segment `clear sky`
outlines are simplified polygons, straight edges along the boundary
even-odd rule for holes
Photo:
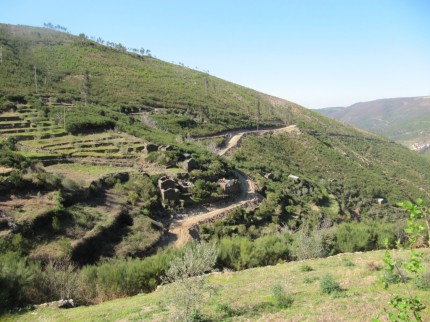
[[[334,106],[347,106],[357,102],[383,98],[430,95],[430,0],[212,0],[135,0],[84,0],[67,1],[53,0],[1,0],[0,5],[0,22],[5,23],[41,26],[48,22],[66,27],[73,34],[85,33],[90,36],[100,37],[107,41],[119,42],[128,47],[150,49],[153,55],[168,62],[183,63],[187,66],[207,70],[213,75],[257,90],[293,101],[310,108]]]

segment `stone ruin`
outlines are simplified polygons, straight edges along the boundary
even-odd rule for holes
[[[181,163],[182,168],[186,171],[189,172],[196,168],[197,168],[197,163],[193,158],[189,158]]]
[[[239,192],[240,188],[240,185],[238,180],[236,179],[228,179],[225,178],[218,180],[218,185],[220,186],[224,193],[230,194]]]
[[[172,179],[166,176],[162,176],[158,181],[158,186],[160,190],[162,201],[165,202],[171,201],[175,202],[179,201],[181,194],[180,190],[176,188],[176,182]]]

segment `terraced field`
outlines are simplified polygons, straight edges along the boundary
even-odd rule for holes
[[[164,228],[160,223],[140,213],[141,201],[129,202],[129,189],[124,186],[132,174],[137,176],[136,164],[139,169],[152,173],[169,173],[166,168],[150,162],[139,162],[142,155],[146,153],[147,142],[132,135],[113,131],[75,135],[68,134],[60,125],[54,124],[43,112],[26,105],[18,105],[16,111],[0,114],[0,139],[14,138],[17,142],[16,147],[23,155],[34,161],[41,161],[43,167],[36,165],[36,169],[27,169],[28,173],[23,176],[26,182],[21,190],[0,196],[0,211],[3,224],[0,234],[2,237],[13,235],[14,226],[25,227],[22,231],[23,236],[32,240],[34,246],[29,252],[29,257],[43,259],[61,257],[68,253],[74,258],[84,263],[96,261],[101,257],[123,257],[143,252],[160,239]],[[62,203],[63,198],[59,192],[45,190],[36,186],[41,176],[52,182],[57,190],[60,184],[64,192],[70,199],[65,207]],[[15,169],[1,167],[1,174],[7,174]],[[124,179],[118,179],[115,174],[122,174]],[[121,188],[113,187],[116,182]]]
[[[65,135],[66,133],[62,127],[53,123],[52,121],[48,120],[46,116],[40,111],[26,105],[18,105],[17,111],[13,112],[3,113],[0,117],[0,137],[8,138],[9,137],[13,137],[19,140],[29,140],[37,138],[47,138],[61,136]]]
[[[18,105],[16,111],[4,113],[0,114],[0,138],[13,138],[18,141],[17,148],[28,158],[41,161],[45,164],[62,163],[68,162],[89,163],[101,165],[111,165],[123,167],[129,167],[133,166],[133,160],[137,157],[139,153],[145,150],[146,142],[136,137],[124,133],[120,133],[112,131],[103,133],[82,135],[73,135],[66,133],[62,126],[56,124],[40,111],[28,105]]]
[[[108,133],[92,134],[82,136],[68,135],[64,135],[60,137],[52,138],[28,140],[19,144],[19,149],[28,153],[36,158],[39,157],[40,153],[46,156],[53,156],[66,158],[70,161],[87,163],[106,164],[129,167],[133,165],[132,159],[135,159],[138,155],[137,153],[142,152],[145,148],[145,142],[142,140],[124,133],[119,133],[112,132]],[[92,158],[93,160],[85,159],[82,158]]]

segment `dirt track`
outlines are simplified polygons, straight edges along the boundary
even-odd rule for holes
[[[234,201],[226,205],[219,206],[215,209],[204,212],[196,212],[198,213],[174,220],[169,229],[169,234],[177,247],[180,247],[186,244],[192,237],[189,230],[201,224],[215,219],[220,219],[236,208],[241,207],[254,207],[259,204],[262,198],[256,191],[256,183],[244,173],[236,170],[236,175],[240,182],[242,192]],[[238,132],[234,132],[228,137],[225,148],[218,151],[217,154],[221,156],[227,156],[232,150],[238,146],[244,135],[249,134],[254,134],[258,135],[280,133],[288,133],[298,130],[294,124],[283,128],[256,131],[250,130],[246,130]]]
[[[237,132],[233,132],[233,134],[228,136],[226,142],[226,148],[222,149],[217,152],[218,155],[223,156],[229,154],[232,150],[238,146],[240,142],[244,135],[250,134],[259,135],[269,134],[282,133],[290,133],[297,130],[297,125],[291,125],[289,126],[280,128],[263,130],[246,130]]]

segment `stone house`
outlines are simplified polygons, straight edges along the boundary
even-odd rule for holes
[[[176,182],[172,179],[166,176],[162,176],[158,181],[158,186],[160,190],[164,190],[177,187],[176,186]]]
[[[161,196],[163,201],[171,201],[175,202],[179,201],[181,195],[179,190],[175,188],[170,188],[161,190]]]

